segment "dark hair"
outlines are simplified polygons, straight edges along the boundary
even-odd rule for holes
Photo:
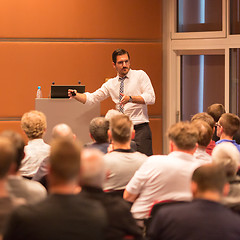
[[[200,192],[211,191],[216,191],[220,193],[222,193],[223,189],[224,186],[227,181],[226,175],[223,167],[219,165],[211,164],[207,164],[199,167],[194,171],[192,177],[192,181],[196,183]]]
[[[213,117],[215,122],[218,122],[219,119],[224,112],[225,114],[225,109],[223,105],[221,104],[214,104],[210,105],[207,109],[207,113]]]
[[[195,120],[191,123],[198,129],[199,133],[198,140],[198,144],[201,146],[207,147],[210,142],[212,138],[213,132],[213,130],[208,123],[202,120],[197,120],[199,119]]]
[[[18,171],[20,167],[22,159],[24,158],[25,154],[24,155],[24,150],[25,144],[23,139],[21,135],[20,134],[13,131],[8,130],[1,133],[1,136],[8,138],[13,144],[16,150],[16,156],[15,160],[16,166],[16,171]]]
[[[11,165],[14,161],[16,157],[16,150],[14,147],[12,142],[8,138],[1,136],[0,139],[0,154],[0,179],[3,179],[7,174],[9,170]]]
[[[212,129],[215,127],[215,122],[212,116],[205,112],[201,112],[203,113],[198,113],[194,115],[191,119],[191,123],[192,122],[196,120],[202,120],[208,123]]]
[[[168,136],[174,143],[179,149],[184,150],[190,150],[195,149],[198,138],[198,131],[196,127],[191,124],[192,123],[185,121],[187,122],[179,122],[171,126],[169,130],[168,131]]]
[[[121,56],[122,55],[127,54],[130,61],[130,56],[128,52],[126,50],[122,49],[116,49],[112,54],[112,60],[116,65],[117,56]]]
[[[78,177],[79,176],[80,168],[80,160],[81,148],[79,143],[75,141],[73,141],[66,139],[58,139],[53,141],[51,145],[50,158],[50,163],[51,171],[55,178],[56,178],[60,181],[65,182],[72,180]]]
[[[131,138],[131,134],[133,129],[133,125],[132,122],[127,115],[121,114],[122,115],[117,115],[111,118],[110,123],[110,128],[112,135],[113,140],[120,143],[124,143],[128,142]]]
[[[90,123],[89,130],[92,136],[97,143],[104,143],[108,142],[108,137],[109,121],[103,117],[97,117],[93,119],[92,119]]]
[[[228,136],[233,137],[236,132],[238,131],[240,124],[240,120],[238,116],[234,114],[230,113],[223,113],[219,120],[219,124],[222,126],[223,130],[224,133]]]

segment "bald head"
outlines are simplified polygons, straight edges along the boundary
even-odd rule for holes
[[[52,130],[52,138],[55,139],[66,138],[71,140],[75,139],[75,134],[73,134],[72,129],[66,124],[62,124],[64,123],[60,124],[59,124],[55,126]]]
[[[80,184],[83,186],[90,186],[103,188],[102,187],[105,175],[104,164],[103,155],[99,150],[95,149],[84,149],[82,152],[81,159],[81,163],[80,170],[81,168],[80,180]]]

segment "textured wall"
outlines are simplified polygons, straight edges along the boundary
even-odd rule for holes
[[[117,48],[124,48],[128,50],[131,56],[131,64],[133,69],[142,69],[147,72],[151,79],[155,90],[157,99],[155,105],[149,107],[150,123],[153,133],[154,153],[161,153],[162,149],[161,137],[162,113],[161,103],[162,93],[162,59],[161,0],[148,1],[144,0],[133,0],[124,5],[120,2],[109,0],[94,0],[90,1],[76,0],[34,0],[16,0],[6,1],[0,0],[0,77],[2,85],[0,89],[0,96],[2,104],[0,115],[0,130],[9,129],[20,131],[19,121],[23,113],[34,108],[34,100],[38,84],[42,86],[44,98],[49,96],[51,82],[55,81],[56,84],[76,84],[79,80],[86,85],[86,90],[91,92],[101,86],[106,79],[116,75],[111,63],[111,53]],[[115,107],[109,98],[101,104],[101,115],[105,114],[108,109]]]

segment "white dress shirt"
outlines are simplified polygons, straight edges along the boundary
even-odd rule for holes
[[[131,211],[135,219],[141,219],[149,217],[149,212],[155,201],[170,200],[179,200],[186,201],[191,200],[192,196],[190,188],[191,178],[193,172],[200,164],[192,155],[182,152],[178,151],[174,151],[168,155],[157,155],[149,157],[137,171],[126,187],[126,189],[129,193],[139,195],[139,196],[135,201],[132,206]]]
[[[198,147],[194,153],[194,156],[200,163],[205,164],[210,163],[212,162],[212,158],[206,151],[206,149]]]
[[[25,155],[24,159],[22,161],[21,165],[20,170],[19,170],[22,176],[31,177],[35,176],[34,175],[37,171],[40,165],[40,164],[43,160],[45,158],[49,155],[50,151],[50,147],[48,144],[44,143],[43,139],[33,139],[35,140],[30,140],[24,149]]]
[[[124,95],[131,96],[141,96],[144,100],[146,104],[140,104],[128,102],[128,103],[124,105],[124,114],[128,115],[130,119],[134,125],[149,122],[147,107],[148,104],[155,104],[155,94],[149,77],[144,71],[140,70],[132,70],[130,69],[127,75],[127,77],[124,81]],[[119,92],[120,86],[119,75],[114,78],[110,79],[105,83],[99,89],[92,93],[85,93],[87,97],[86,104],[93,104],[101,101],[105,99],[110,96],[116,105],[116,109],[119,109]]]

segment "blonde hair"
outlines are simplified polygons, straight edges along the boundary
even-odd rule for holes
[[[194,149],[198,140],[198,136],[199,134],[197,129],[194,125],[189,122],[185,121],[187,122],[179,122],[171,126],[168,132],[168,136],[174,143],[179,149],[184,150],[190,150]]]
[[[21,123],[21,127],[26,134],[29,139],[31,139],[42,138],[47,126],[45,114],[39,111],[34,110],[26,113],[22,116]]]

